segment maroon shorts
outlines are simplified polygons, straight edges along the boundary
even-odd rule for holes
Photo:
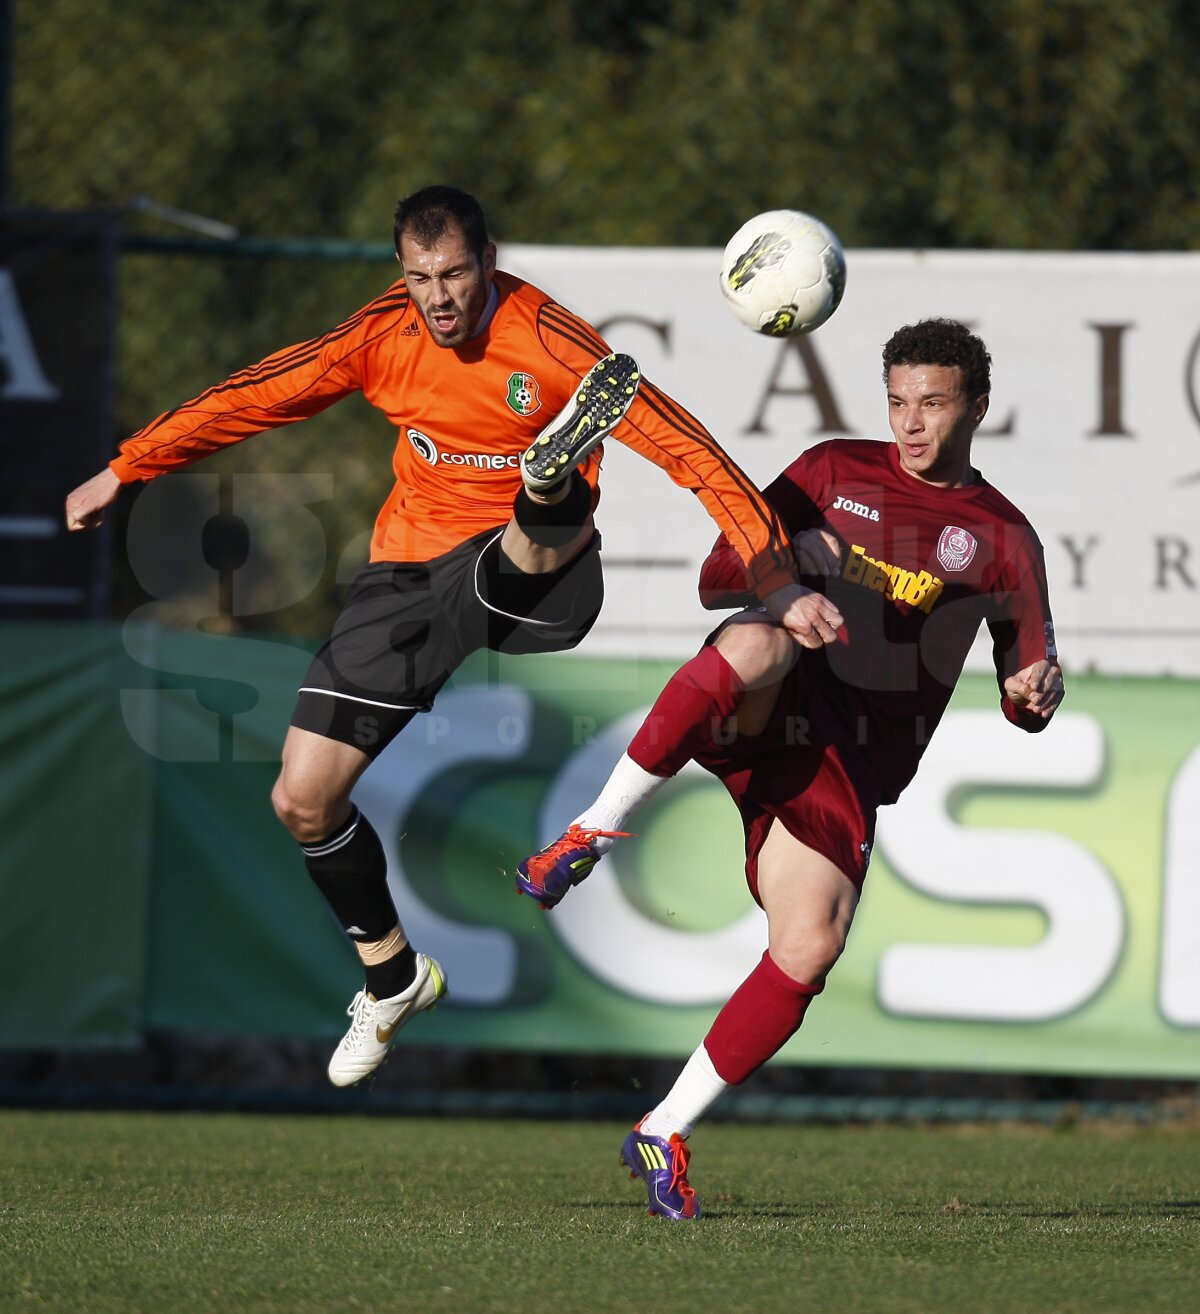
[[[876,811],[881,801],[881,787],[867,760],[819,692],[806,689],[796,671],[784,682],[769,724],[760,736],[737,736],[730,744],[703,751],[696,760],[723,781],[741,812],[746,838],[746,874],[750,891],[758,903],[757,858],[775,817],[796,839],[829,859],[861,891],[875,834]]]

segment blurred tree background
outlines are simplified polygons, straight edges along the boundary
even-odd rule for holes
[[[153,207],[191,212],[255,239],[335,238],[364,244],[352,259],[248,257],[128,252],[121,261],[118,435],[265,352],[326,330],[387,284],[391,213],[398,197],[431,181],[453,182],[479,194],[500,241],[719,246],[749,214],[771,207],[799,207],[825,217],[848,246],[1137,250],[1194,248],[1200,220],[1193,142],[1200,119],[1200,8],[1183,0],[1096,4],[1094,0],[733,0],[572,0],[408,5],[339,0],[1,0],[11,10],[7,201],[11,207],[114,210],[127,237],[187,235]],[[323,510],[336,562],[369,524],[388,483],[391,432],[366,408],[352,405],[215,459],[209,469],[298,470],[311,452],[336,450],[336,496]],[[261,625],[324,629],[335,590],[331,587],[295,615],[261,617]]]
[[[497,234],[508,241],[719,246],[749,212],[797,204],[828,217],[849,245],[1124,249],[1185,248],[1194,244],[1200,213],[1192,156],[1200,111],[1200,9],[1185,0],[1141,0],[1137,5],[1086,0],[743,0],[719,5],[696,0],[516,0],[419,6],[338,0],[14,0],[10,202],[20,205],[125,207],[137,195],[220,219],[247,234],[385,239],[395,198],[431,180],[452,180],[484,196]]]

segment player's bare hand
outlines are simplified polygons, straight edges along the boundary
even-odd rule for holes
[[[841,547],[835,535],[828,530],[816,528],[803,531],[795,535],[792,540],[792,547],[800,572],[809,575],[835,575],[840,571]]]
[[[1060,666],[1055,662],[1043,660],[1035,663],[1008,677],[1004,684],[1005,694],[1014,705],[1046,719],[1050,717],[1062,701],[1064,693],[1063,673]]]
[[[767,609],[803,647],[815,650],[833,642],[844,619],[834,604],[821,594],[797,584],[791,584],[775,590],[763,600]]]
[[[120,488],[120,480],[110,468],[106,468],[70,493],[65,504],[66,523],[68,531],[76,531],[96,527],[103,523],[104,512],[115,500]]]

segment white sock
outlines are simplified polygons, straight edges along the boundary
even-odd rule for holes
[[[625,821],[665,783],[668,778],[654,775],[637,764],[627,754],[623,754],[596,800],[574,822],[586,828],[608,831],[619,831],[625,829]],[[593,843],[600,854],[607,853],[615,842],[612,838],[598,837]]]
[[[702,1043],[692,1054],[667,1096],[642,1122],[641,1131],[668,1140],[673,1132],[686,1138],[696,1123],[727,1087],[727,1083],[718,1075],[705,1047]]]

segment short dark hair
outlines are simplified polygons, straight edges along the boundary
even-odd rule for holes
[[[470,252],[480,259],[489,240],[484,212],[480,204],[474,196],[455,187],[444,185],[432,185],[413,193],[399,202],[394,218],[394,243],[399,254],[402,235],[408,234],[422,247],[431,247],[444,235],[450,226],[456,225],[461,229]]]
[[[940,318],[930,318],[898,329],[883,348],[883,368],[885,384],[892,365],[935,365],[958,367],[962,370],[967,397],[973,398],[990,393],[990,355],[981,339],[972,333],[961,322]]]

